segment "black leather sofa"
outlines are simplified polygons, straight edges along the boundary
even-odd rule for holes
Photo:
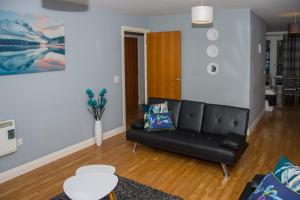
[[[255,176],[252,180],[252,181],[247,183],[244,189],[239,198],[239,200],[248,200],[251,195],[259,185],[265,176],[266,175],[262,175],[258,174],[259,175],[255,175]]]
[[[161,131],[149,132],[143,129],[143,120],[134,124],[133,128],[129,129],[126,133],[127,140],[134,141],[134,152],[138,143],[152,147],[180,154],[221,164],[225,176],[229,175],[226,165],[232,166],[240,157],[249,144],[246,142],[249,113],[249,109],[228,106],[209,104],[201,102],[197,102],[184,100],[181,101],[168,99],[150,98],[148,102],[150,104],[155,104],[167,101],[168,103],[168,108],[172,113],[173,120],[176,130],[172,131]]]

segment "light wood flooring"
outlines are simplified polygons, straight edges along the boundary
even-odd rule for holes
[[[291,107],[280,110],[275,110],[274,114],[267,113],[254,131],[248,139],[250,144],[240,161],[233,167],[229,168],[231,175],[228,179],[224,179],[221,168],[218,164],[212,163],[153,149],[145,146],[139,145],[136,153],[132,152],[132,142],[127,142],[123,133],[105,141],[101,147],[93,146],[71,155],[0,185],[0,199],[3,200],[30,200],[49,199],[56,194],[61,193],[64,180],[73,175],[76,169],[81,166],[91,164],[107,164],[116,166],[117,170],[117,174],[134,180],[172,194],[177,195],[185,199],[197,200],[204,199],[233,200],[238,198],[247,181],[251,180],[256,173],[266,173],[272,170],[276,163],[280,155],[285,155],[291,160],[300,166],[300,158],[299,154],[300,144],[300,108]]]

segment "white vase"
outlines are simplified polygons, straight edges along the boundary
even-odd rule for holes
[[[95,121],[95,127],[94,132],[95,142],[97,146],[101,146],[102,144],[103,137],[102,130],[102,124],[100,120],[96,120],[98,121]]]

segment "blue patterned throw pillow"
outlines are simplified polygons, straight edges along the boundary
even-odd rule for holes
[[[171,118],[171,112],[167,113],[149,113],[148,112],[147,117],[149,121],[149,124],[148,131],[163,130],[174,130],[175,128],[173,122]]]
[[[143,107],[143,111],[144,113],[148,113],[150,108],[150,105],[144,104]]]
[[[272,173],[268,173],[265,177],[260,184],[256,189],[251,195],[248,200],[299,200],[300,196],[293,191],[288,188],[277,180]]]
[[[153,104],[149,106],[149,113],[167,113],[168,111],[168,104],[166,100],[164,103],[158,104]]]
[[[300,167],[298,166],[296,166],[284,156],[281,156],[273,172],[273,173],[278,179],[281,183],[285,185],[292,190],[299,194],[300,194]]]
[[[145,129],[149,127],[149,123],[148,114],[151,113],[157,114],[158,113],[168,113],[168,107],[167,100],[166,102],[159,104],[154,104],[150,105],[147,107],[147,111],[144,115],[144,127]]]

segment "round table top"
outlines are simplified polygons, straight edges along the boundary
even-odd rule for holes
[[[116,186],[118,182],[118,178],[116,175],[105,173],[89,173],[87,174],[83,174],[79,176],[74,176],[69,178],[65,181],[63,186],[65,194],[70,198],[73,200],[98,200],[108,195]]]
[[[76,170],[76,175],[86,174],[91,173],[103,173],[114,174],[116,170],[115,167],[108,165],[89,165],[81,167]]]

